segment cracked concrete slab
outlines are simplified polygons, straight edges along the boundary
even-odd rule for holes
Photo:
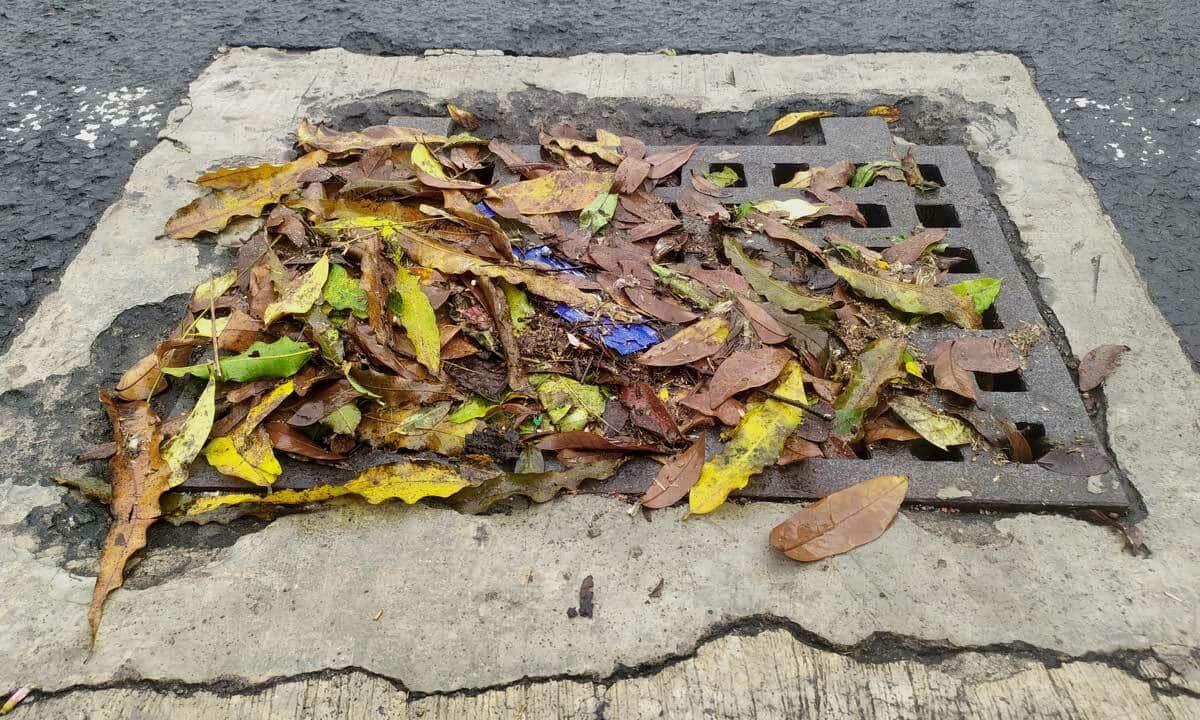
[[[22,716],[34,720],[77,715],[94,719],[169,716],[177,720],[228,718],[386,718],[437,720],[464,720],[517,717],[527,720],[650,720],[657,717],[678,720],[748,720],[807,717],[863,720],[993,718],[1062,718],[1146,720],[1181,720],[1200,714],[1200,698],[1175,691],[1153,667],[1135,672],[1093,660],[1047,665],[1033,658],[996,653],[955,652],[933,659],[876,660],[813,647],[780,628],[751,635],[725,636],[700,646],[694,656],[600,682],[567,678],[521,683],[469,693],[411,694],[390,680],[356,670],[278,679],[264,685],[216,688],[147,683],[107,688],[79,688],[52,695],[33,696]]]
[[[345,506],[281,519],[197,560],[156,566],[182,568],[120,591],[111,598],[95,655],[87,663],[85,610],[93,578],[64,565],[69,548],[30,534],[28,518],[60,501],[60,488],[18,489],[57,470],[53,458],[5,477],[0,491],[0,647],[9,661],[0,671],[0,687],[30,684],[49,690],[128,679],[259,682],[350,665],[394,679],[413,692],[444,692],[549,677],[604,678],[620,668],[688,654],[712,628],[763,614],[786,619],[833,643],[854,644],[881,632],[969,648],[1021,642],[1069,657],[1153,648],[1161,657],[1191,658],[1200,644],[1200,525],[1193,473],[1200,447],[1200,384],[1174,335],[1148,297],[1128,253],[1075,164],[1023,65],[1013,56],[990,53],[778,57],[726,55],[680,57],[596,55],[557,59],[477,56],[368,57],[335,50],[301,54],[236,48],[220,55],[191,87],[188,107],[174,114],[163,141],[137,165],[125,196],[105,215],[85,249],[0,363],[0,386],[44,412],[64,402],[59,374],[110,360],[85,350],[128,308],[185,292],[209,272],[195,246],[156,237],[167,214],[196,194],[187,181],[200,171],[235,156],[279,160],[288,151],[295,122],[363,97],[399,88],[424,93],[433,102],[473,92],[507,93],[534,87],[589,97],[632,98],[705,112],[751,110],[800,96],[866,104],[889,98],[920,97],[963,119],[965,142],[994,177],[996,194],[1017,229],[1044,296],[1077,356],[1104,342],[1133,347],[1107,385],[1107,430],[1116,459],[1142,494],[1150,513],[1143,525],[1155,555],[1147,560],[1125,555],[1113,533],[1055,515],[975,516],[906,511],[882,540],[849,554],[804,567],[784,560],[767,548],[767,531],[794,508],[770,502],[728,507],[709,517],[681,522],[679,509],[656,514],[652,523],[629,517],[617,499],[579,496],[509,516],[467,517],[427,508]],[[46,420],[33,411],[0,422],[0,439],[25,453]],[[583,575],[596,581],[595,619],[566,618]],[[191,550],[151,547],[144,565]],[[647,596],[660,578],[665,582],[661,599]]]

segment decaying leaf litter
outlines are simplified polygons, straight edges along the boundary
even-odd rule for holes
[[[94,638],[106,596],[121,584],[124,567],[155,520],[206,522],[353,496],[372,502],[432,500],[464,513],[481,513],[519,498],[538,503],[612,477],[631,455],[654,457],[663,468],[635,505],[656,510],[688,497],[690,515],[711,513],[768,466],[863,455],[869,442],[926,442],[940,448],[970,444],[1001,461],[1033,461],[1026,440],[1016,431],[1000,438],[973,423],[1013,426],[976,405],[974,372],[1008,372],[1024,362],[1021,346],[978,336],[943,343],[925,355],[907,339],[922,323],[976,329],[1002,287],[997,278],[948,285],[944,231],[914,228],[881,253],[847,240],[838,229],[866,223],[857,206],[837,191],[883,181],[930,189],[911,156],[804,169],[785,184],[797,197],[731,205],[722,202],[739,177],[732,164],[705,174],[681,172],[698,146],[657,148],[601,128],[587,135],[565,123],[541,131],[541,158],[523,158],[468,110],[452,105],[447,109],[460,133],[444,136],[392,125],[341,132],[303,121],[297,129],[297,158],[284,164],[217,168],[196,179],[204,194],[172,215],[164,231],[176,241],[218,232],[236,218],[263,217],[262,227],[238,248],[234,267],[197,287],[175,331],[101,395],[114,429],[114,444],[86,452],[89,459],[110,455],[114,524],[105,545],[89,618]],[[770,543],[793,560],[814,561],[871,541],[887,529],[905,496],[907,477],[868,478],[800,511],[771,532]],[[300,489],[276,489],[290,459],[336,465],[371,450],[391,451],[391,461],[365,469],[347,483]],[[222,494],[181,491],[195,464],[205,463],[245,487]],[[161,421],[151,402],[171,386],[198,396],[191,411]],[[1095,470],[1104,458],[1075,454],[1057,460],[1070,473]],[[781,117],[772,133],[831,113],[810,110]],[[681,185],[678,203],[665,203],[654,190]],[[508,168],[518,181],[489,183],[494,167]],[[894,108],[871,109],[891,121]]]

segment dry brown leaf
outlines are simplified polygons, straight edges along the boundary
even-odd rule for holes
[[[367,150],[406,144],[446,142],[447,137],[416,129],[389,125],[371,126],[355,132],[339,132],[327,130],[313,124],[307,120],[302,120],[297,130],[297,144],[313,149],[336,153]]]
[[[169,487],[170,471],[160,455],[162,437],[157,416],[147,402],[116,403],[106,392],[100,395],[113,428],[116,452],[110,462],[112,494],[111,509],[114,520],[107,534],[100,558],[100,566],[88,612],[88,618],[93,645],[100,624],[104,603],[109,594],[121,586],[125,566],[130,557],[145,545],[147,529],[162,515],[158,499]]]
[[[705,438],[702,434],[688,449],[670,458],[665,462],[652,483],[640,499],[641,505],[646,508],[657,509],[669,506],[686,496],[698,479],[705,460]]]
[[[684,328],[667,340],[646,350],[638,358],[638,362],[645,365],[664,367],[683,365],[709,356],[718,351],[728,335],[730,325],[721,317],[708,317]]]
[[[676,440],[681,434],[677,424],[665,405],[651,386],[646,383],[630,383],[623,386],[620,397],[622,404],[628,408],[630,417],[636,426],[640,427],[668,440]]]
[[[771,545],[793,559],[805,562],[814,561],[845,552],[875,540],[889,527],[904,500],[908,487],[908,479],[903,476],[880,476],[857,484],[836,492],[803,509],[773,529],[770,534]]]
[[[1079,369],[1079,389],[1083,392],[1090,391],[1101,385],[1107,377],[1115,368],[1122,354],[1130,350],[1129,346],[1114,344],[1109,344],[1098,347],[1087,353],[1080,362]]]
[[[608,191],[613,179],[612,173],[583,170],[558,170],[536,178],[489,189],[486,195],[502,200],[504,204],[522,215],[536,215],[583,210],[601,194]]]
[[[624,288],[625,295],[637,308],[646,314],[665,322],[680,324],[687,323],[697,319],[698,315],[676,302],[660,297],[651,290],[633,286]]]
[[[709,407],[714,409],[735,395],[746,390],[766,385],[778,377],[792,356],[786,349],[764,348],[739,351],[728,356],[717,369],[710,381],[705,396]]]
[[[663,150],[646,157],[645,160],[652,165],[648,177],[655,180],[661,179],[675,172],[688,162],[698,145],[693,144],[686,146]]]

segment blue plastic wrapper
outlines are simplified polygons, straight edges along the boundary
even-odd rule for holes
[[[661,342],[660,336],[651,326],[644,324],[617,323],[606,319],[601,319],[595,324],[583,328],[583,333],[593,340],[601,343],[623,356],[638,352]],[[555,313],[566,321],[576,323],[592,321],[593,316],[560,303],[555,309]]]
[[[513,251],[515,258],[523,261],[539,265],[552,270],[563,271],[569,274],[580,277],[586,277],[585,273],[581,271],[578,266],[556,257],[549,246],[538,246],[523,250],[514,246]]]
[[[617,323],[607,319],[594,321],[591,315],[564,304],[559,304],[555,309],[555,313],[564,320],[574,323],[590,322],[589,326],[582,329],[583,333],[593,340],[602,343],[622,356],[638,352],[661,342],[661,338],[653,327],[645,324]],[[520,260],[579,277],[588,277],[577,266],[554,255],[553,250],[547,246],[539,246],[527,249],[513,248],[514,256]]]
[[[489,218],[493,218],[497,216],[497,215],[486,203],[481,201],[474,206],[480,213]]]

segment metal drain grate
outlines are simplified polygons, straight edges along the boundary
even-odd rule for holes
[[[997,463],[991,454],[974,455],[968,447],[953,455],[912,443],[881,443],[870,446],[870,458],[853,460],[811,459],[791,466],[768,468],[737,495],[748,499],[813,500],[871,476],[902,473],[911,478],[907,502],[959,508],[1129,510],[1130,502],[1125,487],[1115,471],[1094,479],[1052,473],[1036,464]],[[870,225],[864,229],[838,223],[837,232],[869,248],[889,247],[888,236],[910,232],[918,225],[947,228],[948,252],[962,258],[954,282],[985,274],[1006,281],[994,307],[984,315],[985,330],[969,331],[954,327],[918,328],[909,342],[926,351],[942,340],[969,334],[1002,338],[1024,325],[1045,326],[964,149],[956,146],[914,146],[913,154],[926,176],[943,184],[938,191],[918,194],[904,183],[878,181],[862,189],[841,188],[839,194],[858,203]],[[722,203],[801,197],[804,191],[778,187],[800,170],[849,160],[857,164],[891,159],[895,146],[886,124],[880,118],[828,118],[820,120],[825,144],[806,146],[700,146],[681,173],[685,179],[693,168],[701,173],[733,165],[743,180]],[[1047,337],[1030,349],[1025,369],[984,380],[978,403],[1026,428],[1037,456],[1039,449],[1079,445],[1102,446],[1060,355]],[[360,469],[397,458],[396,452],[357,452],[349,469],[289,461],[278,486],[295,488],[348,480]],[[612,480],[587,487],[588,492],[641,494],[660,467],[651,460],[633,459]],[[185,485],[193,489],[246,488],[241,482],[217,474],[205,465]],[[447,122],[428,118],[394,118],[392,123],[446,133]],[[514,149],[532,162],[540,159],[538,146],[518,146]],[[662,198],[674,202],[682,188],[659,188]],[[516,179],[499,165],[494,179],[501,181]]]

